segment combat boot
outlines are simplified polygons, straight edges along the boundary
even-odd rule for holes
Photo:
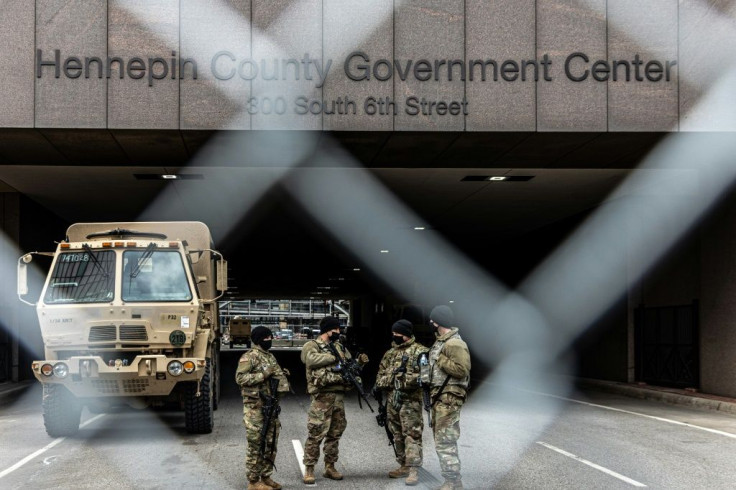
[[[410,469],[408,466],[402,465],[400,467],[390,471],[387,475],[391,478],[398,478],[405,477],[409,475]]]
[[[323,474],[324,477],[334,480],[343,480],[343,475],[335,468],[334,463],[329,463],[325,465],[325,470]]]
[[[462,481],[460,480],[448,480],[446,479],[443,485],[436,490],[462,490],[463,488]]]
[[[270,476],[266,476],[268,477],[262,477],[261,481],[266,485],[267,485],[272,489],[279,490],[283,487],[281,485],[270,478]]]
[[[409,468],[409,472],[407,477],[405,481],[405,485],[412,486],[417,485],[419,480],[418,473],[418,468],[413,466]]]
[[[315,484],[314,466],[310,465],[305,467],[305,474],[303,478],[303,483],[308,484]]]
[[[260,481],[249,481],[248,485],[247,490],[271,490],[271,487]]]

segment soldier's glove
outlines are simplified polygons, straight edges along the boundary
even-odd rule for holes
[[[358,355],[357,360],[359,364],[364,365],[368,363],[369,362],[369,358],[368,357],[365,353],[362,353]]]
[[[407,371],[406,366],[400,366],[394,370],[394,374],[406,373]]]
[[[269,378],[270,377],[275,373],[275,368],[271,366],[265,366],[262,371],[263,373],[264,380]]]
[[[332,367],[332,371],[335,372],[341,372],[343,368],[343,367],[341,363],[337,363],[336,365]]]
[[[282,368],[282,371],[285,376],[290,376],[290,371],[288,369],[284,368]]]

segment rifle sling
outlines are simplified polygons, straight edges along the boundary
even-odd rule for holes
[[[447,375],[440,388],[439,392],[435,395],[431,401],[431,403],[430,407],[434,407],[435,403],[436,404],[448,383],[451,375]]]

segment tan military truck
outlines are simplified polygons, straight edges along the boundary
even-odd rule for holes
[[[251,321],[247,319],[238,317],[235,317],[230,320],[229,329],[229,334],[230,338],[229,347],[232,348],[236,344],[243,344],[250,348],[251,343],[250,339],[251,331]]]
[[[136,408],[174,403],[184,410],[186,429],[192,433],[211,433],[219,394],[219,317],[217,300],[227,288],[227,267],[222,255],[213,249],[211,234],[206,225],[199,222],[129,222],[125,223],[81,223],[70,226],[65,240],[59,243],[55,252],[43,254],[53,256],[50,270],[37,304],[23,299],[28,293],[27,267],[36,251],[20,257],[18,268],[18,293],[21,300],[36,306],[45,350],[45,359],[32,362],[33,373],[43,385],[43,416],[47,433],[54,437],[74,434],[78,431],[82,407],[86,405],[91,411],[105,411],[122,403]]]

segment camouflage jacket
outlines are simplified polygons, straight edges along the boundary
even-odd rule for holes
[[[467,390],[469,386],[471,363],[469,352],[467,345],[460,336],[457,328],[453,328],[438,338],[430,349],[429,354],[429,363],[431,370],[431,380],[430,380],[432,396],[436,396],[446,379],[448,380],[443,393],[453,393],[465,399]]]
[[[420,354],[429,350],[413,338],[397,346],[394,346],[385,353],[380,364],[376,379],[376,388],[384,390],[398,390],[409,394],[413,394],[417,397],[421,397],[418,381],[419,375],[419,367],[418,362]],[[400,373],[395,371],[403,365],[407,368],[405,373]]]
[[[279,380],[278,393],[288,392],[290,388],[285,374],[277,362],[274,356],[270,352],[263,350],[260,346],[254,345],[252,349],[244,353],[240,359],[236,371],[235,379],[237,383],[241,388],[241,393],[245,402],[251,402],[260,400],[262,395],[271,395],[268,384],[265,371],[271,368],[273,372],[273,376]]]
[[[338,361],[332,353],[326,343],[319,338],[308,342],[303,347],[301,353],[301,360],[306,365],[307,392],[310,394],[321,392],[343,392],[348,389],[343,380],[342,375],[338,372],[333,371],[333,368],[337,366]],[[336,348],[345,358],[350,359],[351,355],[349,351],[342,346],[339,342],[334,343]]]

